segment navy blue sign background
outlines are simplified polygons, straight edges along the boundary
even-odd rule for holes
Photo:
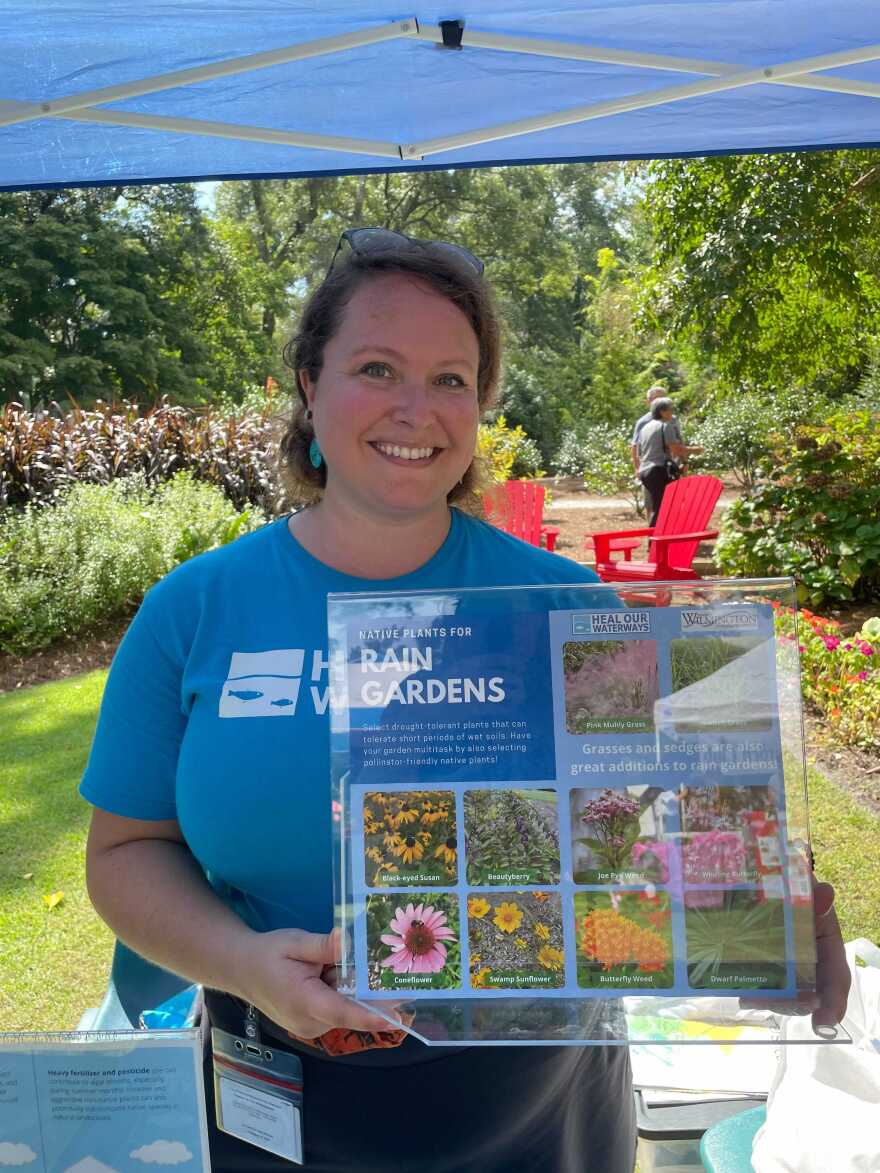
[[[424,624],[438,634],[423,636],[412,617],[395,622],[382,619],[382,636],[372,639],[362,623],[349,629],[350,768],[352,782],[384,785],[460,781],[529,781],[551,779],[556,771],[547,612],[520,612],[511,614],[443,617]],[[431,703],[403,699],[407,696],[438,698]]]

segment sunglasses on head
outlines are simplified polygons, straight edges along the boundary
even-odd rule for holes
[[[450,256],[471,268],[479,275],[483,275],[484,263],[467,249],[456,244],[440,241],[423,241],[386,228],[355,228],[342,231],[327,272],[327,277],[332,271],[343,245],[347,243],[354,254],[364,256],[374,253],[393,253],[398,251],[415,249],[432,250]]]

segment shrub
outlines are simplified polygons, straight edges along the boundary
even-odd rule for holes
[[[644,513],[643,490],[635,475],[631,454],[631,431],[627,425],[596,424],[566,434],[554,462],[557,475],[582,475],[586,489],[600,496],[625,496],[639,515]]]
[[[776,394],[772,399],[752,391],[716,399],[709,404],[704,419],[687,435],[687,442],[703,447],[703,453],[692,461],[695,466],[708,471],[730,471],[738,483],[748,491],[754,488],[762,464],[766,462],[772,450],[772,434],[807,421],[810,414],[818,410],[815,398],[798,391]]]
[[[733,503],[725,515],[715,551],[722,573],[748,577],[792,575],[798,580],[799,601],[813,604],[870,597],[880,586],[880,429],[877,416],[866,410],[843,409],[830,416],[825,425],[802,425],[787,435],[773,437],[766,478],[752,493]]]
[[[801,683],[805,699],[821,711],[834,735],[843,743],[868,748],[880,748],[880,618],[870,618],[856,635],[849,637],[842,635],[839,623],[818,616],[807,610],[801,610],[799,623],[791,610],[774,604],[777,635],[792,644],[797,640],[801,657]]]
[[[149,487],[161,484],[182,471],[189,471],[198,480],[218,486],[238,510],[249,504],[271,511],[276,492],[273,470],[275,429],[270,407],[230,414],[228,410],[193,410],[163,403],[143,414],[135,403],[101,404],[91,411],[78,408],[64,415],[41,411],[30,413],[17,404],[7,404],[0,414],[0,506],[55,503],[73,484],[103,484],[139,473]]]
[[[541,463],[541,455],[537,446],[519,425],[514,428],[508,427],[505,416],[501,415],[492,423],[480,425],[478,441],[478,454],[486,462],[491,480],[497,483],[502,483],[510,479],[527,479],[545,476]]]
[[[261,525],[266,518],[257,510],[237,512],[216,487],[200,484],[184,472],[152,491],[136,476],[107,485],[80,485],[73,488],[55,505],[9,513],[0,523],[0,652],[24,655],[66,637],[83,634],[110,620],[130,614],[150,586],[181,561]]]

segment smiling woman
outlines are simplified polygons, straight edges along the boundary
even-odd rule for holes
[[[293,1051],[303,1068],[305,1158],[312,1173],[357,1169],[561,1173],[590,1169],[629,1173],[635,1151],[627,1051],[614,1047],[428,1047],[334,990],[333,976],[340,952],[333,911],[326,609],[328,592],[595,583],[592,571],[505,534],[465,511],[477,503],[474,453],[479,415],[492,401],[499,372],[499,327],[488,286],[462,249],[395,238],[386,247],[342,253],[306,306],[298,334],[286,351],[300,394],[281,448],[287,472],[305,507],[228,546],[185,563],[149,592],[114,661],[82,793],[94,806],[88,865],[90,892],[98,910],[127,944],[158,963],[203,984],[211,1026],[241,1037],[249,1003],[274,1051]],[[371,832],[370,859],[382,875],[418,871],[426,891],[406,897],[376,894],[373,905],[376,982],[397,981],[387,956],[441,984],[460,980],[461,947],[469,923],[449,894],[429,890],[442,869],[457,867],[456,831],[433,834],[431,817],[418,832],[409,808],[398,829]],[[217,1129],[208,1103],[212,1166],[216,1171],[281,1169],[285,1162]],[[423,1123],[427,1103],[446,1124],[441,1142]],[[375,1127],[392,1110],[395,1130]],[[205,1090],[211,1099],[214,1083],[209,1058]]]
[[[500,363],[498,322],[490,292],[477,270],[455,253],[410,241],[407,247],[353,253],[330,273],[307,305],[298,333],[284,353],[293,370],[300,399],[282,444],[288,483],[296,498],[317,503],[291,520],[291,533],[319,559],[357,539],[360,552],[343,568],[368,577],[388,574],[387,552],[376,548],[377,532],[390,520],[406,526],[408,551],[395,572],[402,573],[407,560],[416,566],[437,549],[449,528],[448,503],[474,507],[478,477],[474,457],[480,412],[492,404]]]

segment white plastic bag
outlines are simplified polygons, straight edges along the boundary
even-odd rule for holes
[[[756,1134],[751,1158],[755,1173],[880,1173],[880,948],[862,938],[845,946],[853,980],[843,1025],[853,1043],[807,1045],[799,1040],[813,1040],[809,1017],[784,1019],[781,1039],[796,1044],[780,1047],[776,1077],[769,1092],[766,1124]],[[856,957],[866,963],[863,967],[856,964]]]

